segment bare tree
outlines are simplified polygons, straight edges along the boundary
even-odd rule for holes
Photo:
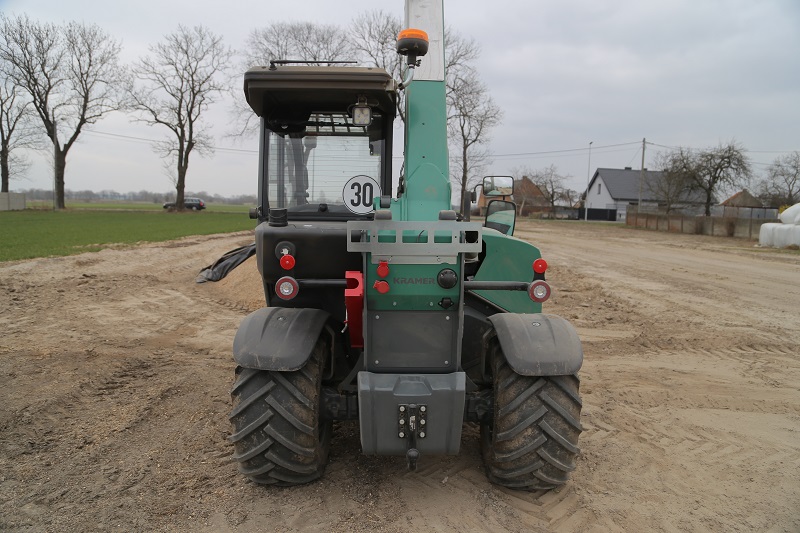
[[[385,69],[396,79],[401,79],[405,62],[396,52],[396,39],[402,27],[400,18],[382,10],[373,10],[358,15],[351,24],[350,32],[357,59],[370,65]],[[445,54],[445,70],[449,78],[457,76],[460,68],[470,68],[470,64],[479,56],[479,48],[474,40],[463,37],[450,27],[446,27],[444,32]],[[397,103],[398,115],[405,122],[404,93],[401,92]],[[453,82],[447,86],[448,92],[459,85]]]
[[[356,51],[346,32],[336,25],[315,24],[306,22],[276,22],[264,27],[252,30],[246,40],[243,56],[244,60],[239,69],[243,72],[252,67],[268,65],[272,60],[290,60],[308,64],[315,61],[340,61],[355,60]],[[234,117],[235,130],[229,133],[233,137],[241,137],[253,134],[257,129],[257,118],[244,98],[235,98],[231,113]]]
[[[350,30],[354,50],[360,60],[385,70],[398,79],[401,75],[401,68],[405,61],[396,53],[396,39],[401,29],[401,23],[399,18],[382,10],[373,10],[359,14],[352,22]]]
[[[531,179],[538,187],[543,194],[550,208],[553,219],[556,213],[556,205],[563,200],[567,188],[565,184],[569,176],[561,175],[555,165],[551,165],[548,167],[535,171]]]
[[[248,67],[268,64],[270,60],[294,60],[301,63],[319,61],[338,61],[353,59],[353,48],[347,35],[340,27],[333,25],[298,22],[288,23],[278,22],[259,29],[252,30],[246,41],[245,52],[245,59]]]
[[[97,26],[73,22],[60,26],[32,21],[26,16],[11,17],[0,14],[0,32],[4,37],[0,42],[0,59],[8,65],[8,79],[30,95],[32,105],[54,146],[56,194],[56,208],[64,208],[64,179],[67,154],[77,140],[85,126],[93,124],[108,112],[119,109],[121,105],[119,93],[124,77],[119,65],[120,44]],[[61,131],[65,140],[61,144],[56,128]]]
[[[472,70],[472,62],[476,60],[480,54],[480,48],[474,39],[465,37],[450,27],[446,27],[444,32],[445,46],[445,68],[446,72],[454,74],[462,69]]]
[[[458,185],[463,206],[465,197],[470,185],[478,180],[482,174],[482,170],[490,160],[490,154],[486,144],[488,143],[490,130],[502,121],[502,111],[493,101],[486,87],[478,78],[476,73],[466,66],[447,75],[447,93],[448,115],[447,119],[449,140],[454,149],[451,159],[455,172],[451,173],[451,179]]]
[[[696,161],[696,171],[690,174],[693,178],[692,188],[701,191],[705,194],[705,215],[710,217],[710,206],[714,199],[715,192],[725,188],[735,188],[745,186],[752,175],[750,163],[741,146],[732,141],[725,145],[720,144],[717,148],[710,148],[699,152]]]
[[[1,185],[0,192],[9,192],[10,178],[24,174],[31,163],[19,152],[23,149],[36,147],[36,133],[31,124],[33,110],[31,101],[25,98],[18,87],[14,86],[10,78],[6,77],[0,84],[0,169]],[[0,74],[5,70],[0,68]]]
[[[670,152],[662,152],[657,155],[655,161],[655,167],[661,171],[656,177],[646,180],[646,186],[651,195],[664,203],[667,215],[678,205],[687,199],[688,195],[691,191],[691,182],[688,178],[689,173],[683,171],[688,155],[685,151],[680,150],[676,153]]]
[[[679,176],[689,184],[689,190],[702,192],[705,198],[705,216],[710,216],[710,208],[715,199],[715,194],[724,188],[734,188],[746,185],[751,175],[751,170],[749,160],[744,154],[744,149],[732,141],[725,145],[721,144],[717,147],[695,152],[690,149],[682,148],[671,154],[670,165],[664,170]]]
[[[453,151],[451,158],[452,175],[461,192],[461,209],[470,209],[465,204],[469,185],[477,181],[489,159],[489,152],[485,145],[488,140],[488,131],[501,120],[501,112],[488,95],[486,87],[478,79],[477,74],[470,65],[479,55],[479,48],[474,40],[463,37],[447,26],[444,31],[447,114],[448,130]],[[396,39],[402,25],[399,18],[381,10],[365,12],[356,17],[351,25],[351,35],[358,58],[362,61],[388,71],[396,79],[402,78],[403,61],[396,52]],[[405,93],[401,91],[397,104],[398,116],[405,122]]]
[[[568,188],[564,188],[561,194],[561,201],[565,207],[574,208],[577,202],[580,195],[576,190]]]
[[[775,159],[767,169],[768,177],[759,184],[759,193],[763,200],[776,207],[787,205],[790,206],[800,202],[800,152],[795,151]]]
[[[181,211],[184,207],[184,195],[187,172],[191,153],[195,151],[202,155],[212,153],[211,137],[208,133],[209,126],[201,122],[202,116],[221,94],[227,91],[225,78],[232,52],[224,45],[221,37],[201,25],[191,29],[179,25],[177,31],[166,36],[162,42],[150,47],[150,54],[140,59],[133,68],[135,77],[142,82],[130,90],[130,107],[140,116],[138,120],[147,124],[166,127],[171,133],[166,139],[155,144],[155,149],[175,171],[173,175],[176,188],[176,207]]]
[[[401,23],[398,17],[382,10],[375,10],[362,13],[353,20],[350,27],[350,33],[356,58],[362,62],[386,70],[395,79],[401,79],[405,58],[396,53],[396,41],[401,28]],[[397,115],[405,122],[405,106],[404,92],[401,92],[397,101]]]
[[[541,204],[544,195],[530,178],[535,172],[531,167],[524,165],[525,166],[514,167],[510,170],[510,174],[515,180],[513,200],[517,204],[518,215],[525,215],[531,208]]]

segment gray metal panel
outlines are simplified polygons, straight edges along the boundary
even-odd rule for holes
[[[443,263],[456,264],[458,253],[478,253],[482,250],[481,223],[445,221],[397,221],[376,220],[372,221],[347,221],[348,237],[347,252],[370,252],[373,265],[383,260],[394,264],[432,264]],[[403,234],[408,232],[420,236],[415,242],[403,242]],[[444,234],[448,242],[435,242],[435,238],[441,239]],[[472,242],[467,242],[466,232],[470,232]],[[393,236],[392,242],[379,242]],[[353,240],[354,235],[361,239]]]
[[[423,454],[459,454],[464,409],[466,377],[463,372],[444,374],[376,374],[368,372],[358,372],[359,411],[362,452],[369,455],[405,455],[408,448],[408,439],[398,437],[398,409],[400,405],[415,403],[427,406],[426,437],[417,439],[417,449]]]
[[[242,367],[276,371],[294,371],[302,367],[309,357],[329,315],[326,311],[315,309],[273,307],[261,309],[250,314],[243,320],[234,338],[233,351],[235,361]]]
[[[365,325],[366,360],[365,365],[367,370],[379,372],[406,372],[410,370],[422,372],[450,372],[457,368],[459,320],[457,310],[447,311],[369,311]]]
[[[488,317],[495,329],[502,349],[507,361],[515,372],[522,375],[539,376],[571,375],[577,373],[582,365],[583,353],[580,340],[574,327],[566,320],[556,315],[532,314],[500,313]]]

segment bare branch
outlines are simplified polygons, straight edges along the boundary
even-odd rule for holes
[[[671,152],[661,153],[656,156],[655,167],[661,171],[655,178],[646,179],[644,187],[646,187],[650,197],[658,199],[659,203],[663,202],[667,215],[680,204],[686,201],[692,189],[692,182],[689,178],[689,173],[685,170],[689,164],[686,159],[687,155],[682,149],[675,153]]]
[[[690,190],[702,192],[705,197],[705,215],[710,217],[710,208],[715,199],[715,194],[726,188],[736,188],[746,185],[751,175],[751,170],[749,160],[744,154],[744,149],[731,140],[728,144],[695,152],[689,149],[681,148],[676,152],[670,154],[668,161],[663,167],[664,172],[677,182],[683,181],[688,184]]]
[[[150,54],[140,59],[133,68],[135,78],[140,82],[129,90],[129,106],[137,115],[137,121],[164,127],[170,131],[169,138],[153,144],[154,150],[167,160],[176,170],[174,181],[177,192],[176,206],[182,210],[186,176],[191,153],[195,151],[202,155],[213,153],[211,134],[207,133],[211,126],[203,123],[203,115],[227,89],[227,78],[232,51],[223,44],[222,38],[201,25],[190,29],[180,25],[175,32],[166,36],[164,40],[150,47]]]
[[[552,217],[555,217],[557,204],[563,200],[565,196],[569,197],[568,190],[565,184],[569,176],[561,175],[555,165],[551,165],[548,167],[534,171],[531,175],[531,179],[541,192],[545,200],[550,207]]]
[[[281,23],[272,23],[265,27],[252,30],[246,41],[243,64],[239,67],[242,72],[252,67],[268,65],[271,60],[296,60],[301,63],[305,61],[340,61],[354,59],[357,53],[349,39],[347,33],[337,26],[303,22]],[[227,135],[241,137],[256,134],[258,122],[257,118],[243,98],[237,98],[230,112],[234,119],[234,129]]]
[[[394,79],[402,79],[403,58],[396,51],[396,40],[401,28],[401,22],[399,18],[382,10],[372,10],[359,15],[351,22],[350,33],[357,59],[363,63],[383,69],[390,73]],[[401,92],[397,101],[397,115],[405,122],[405,93]]]
[[[489,162],[489,152],[483,147],[489,140],[489,131],[502,121],[502,111],[493,101],[486,87],[477,77],[477,73],[466,67],[447,73],[448,130],[450,143],[453,149],[451,157],[453,170],[452,179],[459,188],[462,199],[470,184],[480,179],[479,173]]]
[[[775,159],[767,170],[768,177],[759,184],[760,197],[774,207],[790,206],[800,202],[800,152],[796,151]]]
[[[39,136],[33,126],[34,113],[32,102],[26,98],[21,89],[15,86],[10,78],[6,77],[0,85],[0,169],[1,183],[0,192],[9,192],[10,178],[23,176],[31,163],[19,152],[24,149],[38,147]]]
[[[67,153],[86,125],[93,124],[109,111],[120,108],[119,89],[123,79],[123,73],[119,66],[120,44],[96,26],[72,22],[62,26],[35,22],[24,16],[12,17],[0,14],[0,60],[3,64],[4,73],[11,82],[29,95],[32,106],[38,116],[47,135],[54,143],[57,205],[64,208],[64,175]],[[57,134],[56,125],[65,141],[62,145]]]

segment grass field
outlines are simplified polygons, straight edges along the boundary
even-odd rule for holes
[[[129,203],[114,209],[70,209],[59,211],[29,209],[24,211],[0,212],[0,262],[41,257],[70,255],[90,251],[97,251],[113,245],[164,241],[191,235],[204,235],[254,229],[256,222],[247,218],[247,206],[223,206],[243,209],[238,211],[226,212],[210,208],[205,212],[166,213],[159,205],[157,210],[131,208]]]
[[[67,201],[66,204],[67,209],[90,210],[114,210],[155,211],[160,212],[164,211],[161,203],[145,202],[116,202],[112,201],[92,202],[77,202]],[[252,206],[242,205],[216,204],[206,202],[207,209],[204,211],[211,212],[247,213]],[[28,200],[27,205],[28,209],[45,210],[52,210],[52,202],[48,201],[34,200],[32,201]]]

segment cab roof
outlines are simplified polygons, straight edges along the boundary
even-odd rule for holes
[[[292,66],[277,65],[253,67],[244,74],[244,91],[248,104],[258,116],[268,118],[279,114],[288,113],[294,115],[314,112],[345,111],[351,106],[357,103],[359,96],[366,96],[368,103],[386,116],[394,117],[396,111],[397,85],[388,72],[381,68],[329,66]]]

